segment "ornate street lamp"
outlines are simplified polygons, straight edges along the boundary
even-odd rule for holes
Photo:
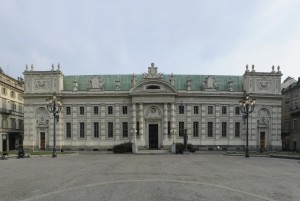
[[[62,105],[61,101],[57,99],[56,95],[56,91],[55,93],[54,91],[52,99],[47,99],[48,105],[47,103],[47,108],[49,112],[53,114],[53,147],[53,152],[52,157],[55,158],[57,157],[56,150],[56,121],[59,121],[59,117],[58,113],[60,113]]]
[[[248,122],[249,114],[253,112],[255,105],[255,99],[249,99],[249,94],[246,94],[244,97],[244,99],[240,101],[240,111],[245,114],[247,126],[246,133],[246,142],[245,157],[247,158],[249,157],[248,142],[249,141],[248,136]]]

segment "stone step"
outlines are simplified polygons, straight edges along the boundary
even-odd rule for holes
[[[169,154],[173,154],[168,150],[137,150],[139,151],[135,154],[140,155],[154,155]]]

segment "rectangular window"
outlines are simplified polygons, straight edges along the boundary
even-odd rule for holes
[[[7,89],[3,87],[2,88],[2,94],[6,95],[7,91]]]
[[[99,112],[99,107],[98,106],[94,106],[94,113],[96,116]]]
[[[235,107],[235,114],[238,115],[240,114],[240,107]]]
[[[19,129],[24,129],[24,121],[19,119],[18,121],[19,127]]]
[[[181,105],[179,107],[179,114],[184,114],[184,107],[185,106]]]
[[[69,123],[66,123],[66,136],[67,138],[71,138],[71,123],[67,122]]]
[[[84,122],[80,122],[80,138],[84,138],[85,136],[85,126]]]
[[[140,132],[139,123],[137,120],[136,125],[136,132],[137,130],[136,135],[138,136]]]
[[[179,136],[184,136],[184,122],[179,122]]]
[[[123,122],[123,137],[128,137],[128,122]]]
[[[12,129],[16,129],[16,119],[15,118],[11,118],[11,127]]]
[[[172,134],[171,133],[171,123],[172,122],[168,121],[168,135]]]
[[[108,106],[108,114],[113,114],[113,106]]]
[[[222,122],[222,137],[226,137],[227,135],[227,122]]]
[[[199,114],[199,107],[198,106],[194,106],[194,114]]]
[[[213,122],[208,122],[208,137],[213,137]]]
[[[84,115],[84,107],[80,107],[80,115]]]
[[[227,106],[222,106],[222,112],[223,116],[225,114],[227,114]]]
[[[94,138],[99,138],[99,122],[94,122]]]
[[[235,122],[235,137],[240,137],[240,122]]]
[[[193,137],[198,137],[199,135],[199,122],[193,122]]]
[[[14,98],[15,96],[15,92],[13,91],[11,91],[11,97]]]
[[[213,114],[213,106],[208,106],[208,114]]]
[[[127,114],[128,113],[127,108],[127,106],[122,106],[122,110],[123,114]]]
[[[297,120],[298,119],[293,119],[293,130],[297,130],[298,129]]]
[[[71,107],[66,107],[66,115],[70,115],[71,113]]]
[[[108,122],[108,138],[113,138],[113,122]]]

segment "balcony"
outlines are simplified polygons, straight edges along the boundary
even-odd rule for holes
[[[0,108],[0,114],[4,114],[8,115],[12,113],[12,110],[9,110],[5,108]]]
[[[290,115],[292,116],[296,116],[300,114],[300,108],[298,108],[297,106],[293,108],[290,108]]]

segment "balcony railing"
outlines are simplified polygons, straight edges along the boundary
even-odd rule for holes
[[[9,110],[5,108],[0,108],[0,114],[7,114],[7,115],[12,113],[12,110]]]

